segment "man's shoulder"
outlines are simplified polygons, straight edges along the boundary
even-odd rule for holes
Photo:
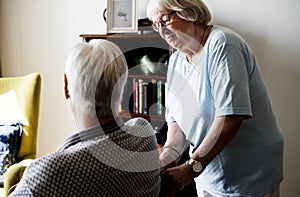
[[[73,160],[79,160],[77,159],[81,157],[80,155],[84,155],[84,149],[79,146],[76,148],[68,150],[60,151],[48,154],[45,155],[35,160],[30,166],[36,168],[36,169],[40,169],[46,171],[50,169],[60,170],[64,170],[65,169],[63,168],[68,166],[68,163],[72,163]]]
[[[142,124],[140,123],[145,124],[149,122],[145,119],[140,117],[138,117],[136,118],[129,119],[126,123],[125,121],[125,125],[132,124],[137,124],[135,123],[140,124]]]
[[[125,126],[121,129],[124,131],[128,134],[141,137],[142,138],[155,138],[155,131],[152,126],[146,119],[142,118],[134,118],[129,120],[124,124]]]

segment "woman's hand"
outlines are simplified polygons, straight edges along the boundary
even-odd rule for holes
[[[176,166],[177,164],[178,159],[179,161],[180,156],[179,152],[174,151],[174,149],[168,148],[164,148],[164,149],[159,158],[160,160],[160,168],[165,170],[165,169]]]
[[[181,190],[187,185],[193,181],[194,177],[191,167],[185,163],[176,167],[168,168],[161,174],[162,178],[166,183],[169,196],[167,197],[174,195],[176,192]]]

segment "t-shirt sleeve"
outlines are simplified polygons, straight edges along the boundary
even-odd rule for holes
[[[211,87],[211,93],[214,100],[215,110],[215,117],[226,115],[245,115],[250,116],[252,115],[251,104],[249,89],[249,79],[247,69],[247,58],[245,58],[246,52],[241,49],[242,48],[236,44],[224,43],[217,46],[211,54],[210,61],[210,69],[209,71]]]

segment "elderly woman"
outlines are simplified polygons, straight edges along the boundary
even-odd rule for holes
[[[236,33],[224,27],[209,24],[212,15],[202,0],[150,0],[147,7],[147,15],[153,23],[153,27],[176,51],[170,58],[167,78],[168,86],[167,96],[166,119],[168,123],[168,129],[167,140],[160,158],[161,166],[161,174],[164,180],[175,189],[180,190],[194,179],[196,183],[198,196],[249,196],[253,197],[270,196],[279,196],[279,186],[283,178],[283,172],[282,168],[284,140],[272,109],[259,67],[254,54],[244,40]],[[180,166],[176,162],[189,145],[191,148],[190,159]]]

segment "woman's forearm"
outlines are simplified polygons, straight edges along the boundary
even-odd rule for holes
[[[245,118],[246,117],[242,116],[233,115],[231,116],[227,116],[217,117],[214,121],[207,135],[204,139],[200,145],[196,150],[191,157],[192,158],[194,159],[202,162],[204,166],[208,165],[209,162],[218,154],[219,154],[232,139],[238,131],[242,122]]]
[[[171,123],[169,123],[168,126],[167,139],[165,143],[164,147],[172,147],[174,148],[181,154],[185,151],[189,144],[188,143],[184,134],[179,127],[179,125],[175,122]]]
[[[180,129],[177,123],[173,122],[168,125],[168,130],[166,143],[164,145],[162,153],[160,155],[160,164],[163,169],[167,167],[168,166],[176,166],[177,162],[181,155],[183,153],[187,146],[187,142],[184,134]]]

